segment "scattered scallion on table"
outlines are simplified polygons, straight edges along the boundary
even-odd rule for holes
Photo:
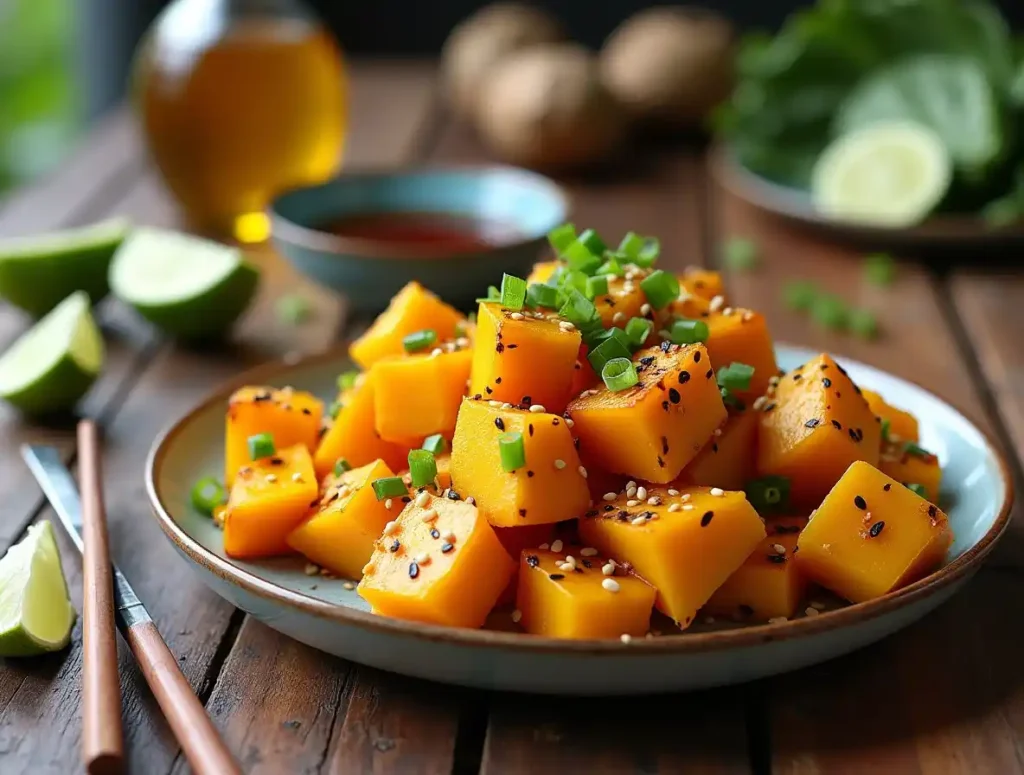
[[[312,306],[306,298],[299,294],[286,294],[278,299],[275,305],[275,311],[278,317],[282,322],[293,325],[301,324],[310,318],[312,314]]]
[[[879,327],[877,319],[873,313],[867,310],[861,309],[855,309],[848,312],[847,326],[851,332],[864,339],[873,339],[879,334]]]
[[[866,256],[864,260],[864,267],[865,279],[872,284],[882,286],[890,285],[896,278],[896,263],[888,253],[873,253]]]
[[[813,320],[821,326],[830,330],[841,330],[847,327],[849,316],[849,311],[845,302],[839,297],[829,294],[820,294],[814,300],[811,307],[811,315]]]
[[[796,311],[806,311],[810,310],[819,294],[818,288],[812,282],[803,280],[797,280],[786,283],[783,290],[784,298],[787,307]]]

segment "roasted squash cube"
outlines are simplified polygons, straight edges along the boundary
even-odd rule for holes
[[[628,280],[624,277],[610,277],[608,281],[608,292],[595,297],[594,303],[605,328],[615,327],[624,328],[630,319],[634,317],[653,319],[655,314],[647,303],[646,296],[640,286],[641,279],[649,273],[645,270],[635,270]]]
[[[939,499],[942,472],[937,455],[920,451],[915,445],[909,449],[905,443],[891,443],[883,444],[878,467],[883,473],[905,485],[919,484],[925,489],[924,497],[931,502],[937,503]]]
[[[573,368],[572,381],[572,386],[569,390],[569,395],[577,396],[585,390],[588,390],[596,385],[601,381],[601,377],[594,371],[594,367],[590,365],[590,360],[586,357],[589,350],[585,344],[581,344],[579,354],[576,359],[576,364]]]
[[[613,566],[608,576],[602,570],[609,560],[588,551],[585,557],[580,552],[580,547],[572,547],[560,552],[526,549],[521,553],[516,605],[521,614],[520,623],[524,630],[532,634],[565,639],[592,639],[619,638],[624,634],[641,637],[647,633],[656,594],[655,589],[644,581]]]
[[[311,561],[343,577],[357,579],[373,551],[374,544],[388,521],[395,519],[406,505],[401,498],[378,501],[372,487],[373,481],[395,475],[383,460],[378,460],[365,466],[344,472],[340,477],[326,476],[317,510],[288,535],[287,544]]]
[[[272,434],[277,449],[303,443],[311,453],[317,448],[323,408],[321,402],[311,394],[289,388],[277,389],[259,386],[247,386],[238,390],[230,397],[226,417],[225,462],[225,482],[230,489],[238,469],[251,464],[248,441],[251,436],[264,433]]]
[[[496,527],[512,527],[551,523],[578,517],[587,509],[590,499],[586,478],[565,419],[556,415],[513,408],[506,409],[496,401],[465,399],[462,404],[453,441],[451,468],[452,487],[463,497],[472,496],[485,517]],[[499,438],[503,433],[521,433],[526,465],[514,471],[505,471],[502,466]]]
[[[345,459],[352,467],[360,467],[379,459],[384,460],[393,471],[403,468],[407,462],[407,446],[386,441],[380,437],[375,428],[375,388],[372,381],[363,377],[354,388],[343,391],[338,397],[339,410],[317,446],[314,459],[318,476],[322,478],[331,472],[339,459]]]
[[[676,482],[677,486],[698,486],[717,487],[729,490],[742,490],[747,481],[754,478],[754,463],[759,416],[757,412],[749,409],[741,411],[732,411],[728,418],[690,463],[686,465]]]
[[[503,308],[498,303],[480,303],[474,344],[469,394],[516,405],[539,405],[556,414],[563,410],[570,397],[581,340],[580,332],[556,316],[527,311],[517,312]]]
[[[439,342],[457,337],[457,327],[464,323],[465,319],[463,315],[416,282],[410,282],[393,297],[387,309],[379,315],[369,329],[351,344],[349,352],[353,360],[364,369],[369,369],[375,362],[389,356],[395,356],[404,354],[403,338],[409,334],[424,330],[434,330]]]
[[[696,455],[726,418],[727,414],[704,345],[674,346],[642,349],[634,357],[640,382],[624,391],[610,391],[603,385],[582,394],[570,403],[568,411],[586,454],[605,470],[659,483],[671,482]]]
[[[799,537],[797,560],[801,569],[809,579],[854,603],[873,599],[898,589],[926,575],[943,561],[953,537],[947,516],[938,508],[869,464],[859,461],[853,463],[820,505]]]
[[[910,413],[887,403],[880,394],[864,388],[862,392],[872,412],[882,420],[889,422],[889,439],[895,442],[904,442],[908,441],[915,442],[919,441],[919,428],[917,419]]]
[[[677,275],[682,290],[690,295],[705,299],[709,301],[718,296],[724,296],[725,292],[722,276],[718,271],[707,270],[696,267],[687,267],[682,274]]]
[[[766,396],[762,409],[758,440],[758,471],[760,475],[784,476],[790,480],[790,499],[797,505],[811,507],[818,504],[854,461],[861,460],[877,465],[880,442],[880,424],[857,387],[842,368],[828,354],[822,354],[782,377],[773,395]]]
[[[224,550],[227,555],[236,558],[247,559],[289,554],[291,550],[286,540],[288,535],[306,516],[317,502],[319,489],[310,452],[304,444],[298,444],[277,451],[274,456],[260,459],[238,470],[231,490],[224,518]]]
[[[769,381],[779,373],[775,358],[773,341],[763,315],[749,310],[726,308],[710,313],[704,320],[709,330],[709,336],[705,344],[712,364],[717,369],[722,369],[732,363],[743,363],[754,368],[749,389],[734,391],[735,395],[748,403],[759,396],[763,395],[769,386]]]
[[[416,497],[377,541],[373,555],[364,568],[358,592],[380,614],[397,618],[453,626],[475,628],[481,627],[511,577],[516,565],[502,547],[493,529],[473,505],[427,494]]]
[[[730,492],[715,488],[689,488],[681,490],[657,488],[646,489],[632,487],[589,512],[578,522],[582,543],[596,547],[605,555],[631,564],[637,573],[657,589],[657,607],[684,629],[692,622],[697,611],[711,596],[744,562],[766,536],[764,524],[742,492]]]
[[[540,524],[518,527],[502,528],[498,527],[494,528],[500,542],[510,557],[518,558],[525,549],[533,550],[537,549],[543,544],[549,544],[554,540],[556,532],[556,524]],[[498,605],[510,605],[515,603],[518,578],[518,565],[509,583],[499,598]]]
[[[549,260],[535,263],[527,279],[527,284],[545,284],[552,276],[564,263],[558,260]]]
[[[410,446],[418,446],[426,436],[440,433],[450,438],[454,430],[461,401],[466,392],[472,357],[467,341],[467,347],[461,348],[454,342],[449,342],[428,354],[416,354],[403,357],[387,358],[377,361],[369,371],[369,378],[373,383],[375,429],[382,440]]]
[[[795,559],[794,550],[797,545],[798,535],[807,522],[805,517],[774,517],[766,523],[767,536],[747,559],[712,596],[704,608],[707,613],[740,621],[767,621],[774,618],[793,617],[806,593],[807,584]]]

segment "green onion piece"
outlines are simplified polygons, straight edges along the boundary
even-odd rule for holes
[[[551,230],[547,236],[549,242],[556,252],[560,254],[571,244],[576,241],[577,237],[575,228],[572,223],[565,223]]]
[[[536,308],[540,307],[553,308],[557,307],[558,292],[556,288],[549,285],[534,283],[527,288],[526,303],[531,307]]]
[[[724,387],[720,387],[720,394],[724,403],[727,407],[731,407],[738,411],[744,411],[746,407],[745,403],[728,388]]]
[[[590,327],[595,317],[599,318],[595,305],[579,291],[574,288],[568,291],[566,301],[559,311],[559,315],[565,318],[582,330]]]
[[[630,348],[614,335],[610,336],[588,352],[588,360],[597,374],[602,374],[605,364],[612,360],[622,358],[629,360],[631,356]]]
[[[408,451],[408,463],[413,487],[423,487],[433,483],[437,475],[437,467],[435,458],[432,452],[422,449]]]
[[[669,329],[669,340],[675,344],[694,344],[700,342],[705,342],[709,337],[709,329],[705,321],[682,318],[674,320]]]
[[[784,298],[786,306],[791,309],[797,311],[805,311],[810,310],[818,296],[819,292],[816,286],[812,283],[808,281],[795,281],[787,283],[783,290]]]
[[[587,278],[585,295],[590,298],[593,299],[600,295],[604,295],[608,293],[608,278],[604,275],[597,275]]]
[[[378,501],[396,497],[401,497],[407,495],[407,488],[401,477],[394,476],[377,479],[372,482],[372,488]]]
[[[580,272],[588,276],[596,272],[597,268],[601,265],[602,259],[599,254],[596,255],[592,253],[578,241],[569,246],[564,255],[568,269]]]
[[[419,331],[406,335],[402,340],[405,351],[409,353],[417,352],[432,347],[437,340],[437,333],[433,330],[428,329]]]
[[[605,363],[600,373],[603,381],[609,390],[615,392],[627,389],[637,384],[639,380],[634,364],[627,358],[613,358]]]
[[[592,255],[601,256],[607,250],[607,246],[598,233],[593,229],[587,229],[580,234],[577,241],[585,247]]]
[[[662,270],[656,270],[640,282],[640,286],[652,308],[661,309],[678,298],[680,290],[678,279],[673,275]]]
[[[624,254],[629,261],[633,261],[639,254],[645,244],[645,239],[634,232],[630,231],[623,238],[618,248],[618,252]]]
[[[653,327],[653,322],[644,318],[634,317],[628,321],[624,330],[626,335],[635,350],[643,346],[650,334]]]
[[[352,467],[346,458],[338,458],[334,466],[333,472],[336,477],[339,476],[352,469]]]
[[[917,457],[930,457],[932,453],[915,443],[910,441],[904,443],[904,453]]]
[[[207,516],[212,516],[213,509],[227,502],[227,495],[224,487],[219,481],[212,477],[205,477],[198,480],[193,487],[190,495],[191,503],[196,510]]]
[[[618,257],[613,254],[606,254],[604,263],[597,269],[596,274],[607,275],[619,277],[624,276],[625,272],[620,263]]]
[[[254,461],[263,458],[273,456],[276,451],[274,440],[272,434],[268,433],[261,433],[248,437],[247,442],[250,459]]]
[[[544,284],[556,288],[560,286],[562,276],[566,270],[565,264],[560,263],[549,276]]]
[[[521,310],[525,304],[527,289],[527,282],[523,279],[506,273],[503,276],[501,288],[501,303],[503,307],[512,310]]]
[[[851,332],[865,339],[873,339],[878,335],[879,331],[878,322],[874,314],[867,310],[856,309],[849,312],[847,322],[847,324]]]
[[[511,472],[523,467],[526,463],[523,437],[520,432],[507,432],[499,435],[498,440],[501,464],[504,471]]]
[[[890,434],[891,426],[890,420],[886,419],[881,419],[881,438],[883,442],[888,442]]]
[[[727,268],[737,271],[748,271],[754,269],[758,263],[757,245],[753,240],[739,237],[732,237],[722,245],[722,260]]]
[[[344,405],[339,401],[334,401],[327,405],[326,409],[328,416],[332,419],[336,419],[340,413]]]
[[[768,476],[762,478],[750,480],[745,484],[744,490],[750,503],[759,514],[784,512],[788,507],[791,487],[789,478],[778,476]]]
[[[579,271],[567,269],[561,275],[558,288],[565,294],[569,294],[571,290],[575,289],[586,297],[587,282],[589,276]]]
[[[874,253],[866,256],[864,260],[864,267],[865,279],[872,284],[882,286],[890,285],[895,280],[896,272],[896,265],[891,255],[884,253]]]
[[[337,385],[340,390],[350,390],[354,388],[360,376],[360,372],[355,370],[351,370],[342,373],[337,380]]]
[[[845,328],[848,322],[849,311],[845,302],[839,297],[828,294],[822,294],[815,299],[811,308],[811,316],[818,324],[827,329],[838,330]]]
[[[743,363],[733,362],[722,368],[717,371],[716,376],[718,385],[731,391],[742,391],[749,390],[752,377],[755,371],[754,367]]]
[[[297,294],[288,294],[279,298],[275,305],[275,311],[279,319],[284,323],[296,325],[305,321],[312,315],[312,307],[310,303],[304,296]]]
[[[477,298],[475,301],[479,303],[496,302],[501,302],[501,293],[498,288],[492,285],[493,286],[488,286],[487,297]]]
[[[643,268],[648,268],[654,265],[660,254],[660,242],[657,238],[651,237],[646,238],[643,246],[633,260],[634,263]]]
[[[447,442],[443,435],[439,434],[434,434],[426,438],[423,443],[421,448],[430,452],[436,456],[444,453],[447,449]]]
[[[910,490],[919,496],[923,498],[927,498],[927,492],[926,488],[922,485],[918,483],[906,483],[905,486]]]

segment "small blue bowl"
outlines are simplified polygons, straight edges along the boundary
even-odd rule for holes
[[[499,284],[503,271],[525,277],[540,252],[548,232],[568,218],[568,199],[564,191],[548,178],[517,168],[491,166],[345,174],[320,185],[293,190],[278,197],[270,206],[273,244],[297,269],[320,284],[346,295],[355,311],[362,313],[379,313],[402,286],[414,279],[452,303],[466,308],[492,284]],[[484,249],[474,248],[459,252],[429,244],[400,244],[372,239],[343,237],[322,229],[325,224],[345,217],[391,212],[434,213],[469,217],[506,228],[509,236]]]

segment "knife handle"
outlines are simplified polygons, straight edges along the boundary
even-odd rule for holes
[[[138,662],[143,674],[182,748],[189,763],[197,775],[241,775],[241,771],[181,670],[177,661],[169,649],[151,620],[132,625],[124,632],[124,636]]]

